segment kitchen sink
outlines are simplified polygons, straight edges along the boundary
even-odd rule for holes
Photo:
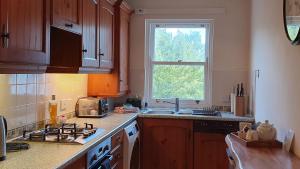
[[[148,111],[147,114],[175,114],[175,112],[174,111],[164,110],[150,110],[152,111]]]

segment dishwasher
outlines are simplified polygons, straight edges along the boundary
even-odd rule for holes
[[[233,121],[211,120],[195,120],[193,125],[194,139],[194,152],[197,154],[194,154],[194,164],[195,168],[199,168],[222,169],[235,169],[235,164],[230,152],[225,142],[225,137],[226,135],[239,130],[239,121]],[[207,147],[218,147],[215,153],[214,150],[210,151]]]

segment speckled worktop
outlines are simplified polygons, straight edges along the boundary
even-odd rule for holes
[[[192,110],[188,109],[187,109],[177,114],[147,114],[147,112],[148,110],[143,111],[138,115],[139,117],[150,118],[162,118],[181,119],[200,120],[207,120],[226,121],[233,121],[250,122],[255,122],[255,119],[252,117],[242,117],[236,116],[232,113],[228,112],[221,112],[221,116],[210,116],[196,115],[192,115]],[[153,108],[149,110],[167,110],[165,109],[157,109]]]
[[[235,116],[231,113],[227,113],[223,112],[221,117],[204,116],[196,115],[192,115],[187,113],[183,114],[149,114],[145,113],[133,114],[111,114],[106,117],[101,119],[85,118],[74,118],[69,120],[68,122],[75,122],[83,126],[85,122],[92,123],[96,127],[105,129],[104,134],[98,137],[84,145],[68,144],[56,143],[34,142],[29,142],[31,148],[28,150],[18,152],[8,153],[5,161],[0,162],[0,169],[45,169],[62,168],[71,163],[83,155],[91,148],[116,133],[119,129],[123,128],[129,124],[138,117],[145,118],[160,118],[179,119],[202,120],[209,120],[232,121],[239,121],[254,122],[254,118],[246,117],[239,117]]]
[[[83,118],[73,118],[68,122],[75,122],[83,126],[84,122],[93,123],[95,127],[106,129],[105,130],[104,134],[87,143],[84,145],[53,143],[29,142],[30,146],[30,150],[21,151],[19,152],[7,153],[7,160],[0,162],[0,169],[45,169],[62,168],[75,160],[85,153],[91,148],[116,133],[119,129],[123,128],[132,122],[137,116],[137,114],[111,114],[106,117],[101,119]]]

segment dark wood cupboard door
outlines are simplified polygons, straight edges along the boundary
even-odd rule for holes
[[[62,29],[81,34],[82,30],[82,0],[51,0],[51,25]]]
[[[87,167],[87,158],[86,156],[88,155],[83,155],[83,156],[73,162],[65,167],[63,168],[66,169],[86,169]]]
[[[186,120],[180,120],[158,119],[143,119],[142,122],[142,169],[193,169],[193,140],[192,121]]]
[[[49,63],[49,27],[50,29],[49,20],[49,0],[0,0],[1,8],[1,52],[0,61],[5,63],[20,64],[45,65]]]
[[[120,12],[120,41],[119,46],[120,44],[119,52],[120,58],[119,65],[120,69],[119,72],[120,88],[120,92],[124,92],[128,91],[128,69],[129,51],[129,35],[130,17],[129,19],[130,15],[122,10]]]
[[[100,68],[107,69],[112,69],[113,67],[114,52],[113,51],[114,47],[113,43],[115,42],[113,41],[114,35],[114,10],[112,5],[106,0],[100,0]]]
[[[6,1],[2,1],[4,0],[0,1],[0,33],[1,37],[0,46],[0,60],[3,61],[3,60],[6,55],[4,48],[5,46],[5,41],[4,36],[3,36],[6,31],[7,27],[6,25],[7,23],[7,19],[6,15],[7,17],[6,10]]]
[[[83,33],[82,31],[83,39],[82,66],[85,67],[99,67],[100,65],[98,54],[98,49],[97,47],[99,43],[98,42],[98,5],[99,5],[97,0],[84,0],[83,3]]]
[[[196,132],[194,135],[194,169],[228,169],[228,159],[226,155],[226,150],[225,135],[221,134],[205,133]]]

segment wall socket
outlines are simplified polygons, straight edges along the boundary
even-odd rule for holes
[[[221,96],[223,97],[221,98],[223,103],[229,104],[230,102],[230,95],[223,95],[225,96]]]
[[[69,107],[72,100],[70,99],[63,99],[61,100],[60,101],[60,111],[66,111],[68,107],[68,105]]]

